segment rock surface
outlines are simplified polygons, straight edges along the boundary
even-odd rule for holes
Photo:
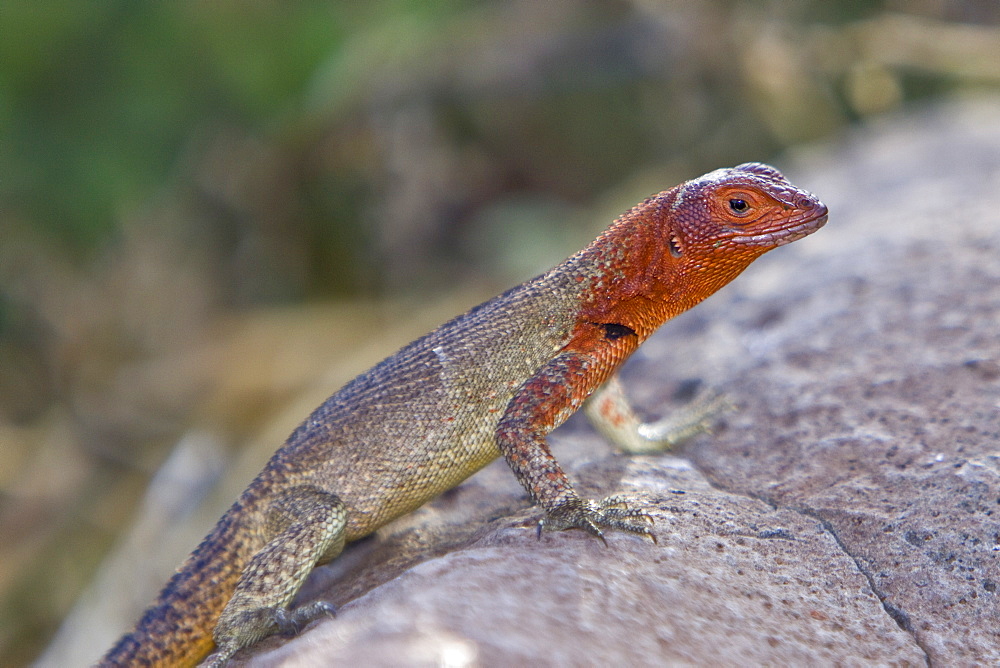
[[[629,535],[609,534],[607,546],[577,531],[534,537],[534,512],[501,461],[461,487],[364,542],[312,576],[302,598],[322,597],[342,606],[337,619],[318,622],[294,639],[271,638],[236,658],[247,665],[513,665],[688,664],[1000,665],[1000,233],[1000,101],[960,102],[886,121],[798,157],[792,180],[814,190],[831,208],[831,223],[817,235],[768,255],[711,301],[666,325],[629,364],[624,378],[640,405],[654,415],[666,411],[692,378],[725,390],[740,407],[713,436],[700,438],[670,456],[619,456],[576,419],[552,436],[553,449],[582,492],[593,496],[622,492],[649,503],[657,522],[658,545]]]

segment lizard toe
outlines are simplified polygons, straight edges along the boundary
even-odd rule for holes
[[[650,528],[654,521],[648,513],[638,509],[630,508],[625,498],[615,495],[598,501],[578,499],[571,499],[551,510],[539,524],[539,532],[543,529],[552,531],[576,528],[582,529],[606,542],[602,529],[612,529],[648,536],[656,543],[656,538]]]

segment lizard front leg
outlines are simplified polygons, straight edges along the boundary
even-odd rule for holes
[[[237,582],[234,592],[220,616],[213,633],[217,651],[207,658],[205,665],[211,668],[224,665],[236,651],[276,632],[297,630],[314,619],[335,612],[331,604],[320,602],[290,611],[286,609],[314,567],[335,557],[343,550],[347,515],[345,506],[335,495],[310,486],[300,486],[287,491],[272,501],[266,512],[262,514],[264,546],[252,556]]]
[[[598,388],[584,403],[583,410],[589,420],[600,433],[622,450],[630,454],[646,454],[663,452],[701,433],[709,432],[718,416],[734,407],[722,394],[710,392],[695,399],[676,413],[654,422],[646,423],[641,421],[628,401],[618,376],[614,375]]]
[[[509,404],[497,427],[496,435],[497,443],[508,464],[534,501],[545,509],[547,515],[539,522],[539,530],[560,530],[570,528],[581,528],[604,540],[602,526],[654,537],[650,529],[652,518],[642,511],[628,508],[623,499],[614,496],[598,501],[580,499],[548,447],[545,436],[578,409],[586,397],[588,390],[603,371],[592,357],[575,353],[563,353],[552,360],[521,386]]]

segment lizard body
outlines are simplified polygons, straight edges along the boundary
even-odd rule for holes
[[[287,607],[312,568],[337,556],[346,542],[360,539],[460,482],[496,458],[503,455],[533,501],[546,510],[540,529],[583,528],[603,538],[602,526],[651,536],[649,516],[614,496],[599,502],[580,499],[547,447],[545,435],[567,419],[662,322],[695,305],[727,283],[764,252],[812,233],[826,222],[827,208],[815,197],[791,185],[776,169],[755,162],[713,172],[654,196],[628,211],[586,248],[553,269],[467,312],[410,344],[341,388],[302,423],[180,568],[136,626],[107,653],[100,665],[193,665],[216,647],[210,665],[221,665],[238,650],[274,632],[296,627],[333,609],[323,602],[290,612]]]

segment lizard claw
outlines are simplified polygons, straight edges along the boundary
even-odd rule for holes
[[[573,528],[582,529],[595,536],[607,544],[601,527],[620,530],[650,537],[656,543],[656,538],[650,528],[654,519],[647,513],[641,510],[629,508],[624,497],[616,495],[597,501],[576,498],[568,500],[550,511],[538,524],[538,536],[544,530],[552,531]]]
[[[274,611],[274,620],[280,631],[286,634],[296,634],[312,621],[325,616],[332,617],[336,616],[336,608],[331,604],[324,601],[318,601],[299,607],[292,611],[278,610]]]

